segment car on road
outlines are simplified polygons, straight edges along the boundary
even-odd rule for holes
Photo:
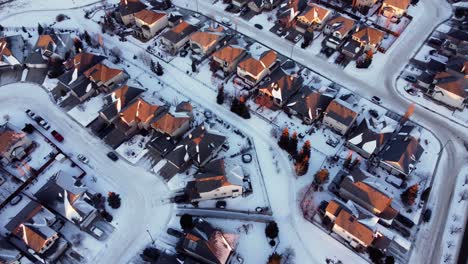
[[[104,232],[102,230],[95,226],[94,226],[89,230],[95,235],[97,236],[95,237],[101,238],[103,236]]]
[[[263,26],[259,24],[254,24],[254,28],[255,27],[258,29],[262,30],[263,28]]]
[[[372,102],[376,104],[380,104],[379,105],[381,104],[381,99],[379,97],[375,96],[374,95],[371,99]]]
[[[24,112],[30,117],[32,118],[36,115],[35,114],[32,110],[28,109]]]
[[[425,222],[429,222],[431,218],[432,212],[432,210],[428,208],[429,209],[426,209],[423,215],[423,221]]]
[[[54,129],[51,133],[52,136],[59,142],[63,142],[64,138],[62,135],[55,130]]]
[[[231,20],[229,18],[223,17],[221,21],[221,23],[227,26],[231,26],[232,24]]]
[[[199,18],[200,16],[200,14],[198,13],[193,13],[192,16],[196,18]]]
[[[50,129],[50,126],[47,121],[46,121],[40,116],[36,115],[36,117],[34,119],[36,122],[38,124],[46,130]]]
[[[411,83],[416,83],[417,81],[416,77],[415,77],[411,75],[408,75],[404,77],[405,80]]]
[[[85,164],[88,164],[89,163],[89,159],[85,156],[81,154],[77,154],[79,155],[77,156],[78,160]]]
[[[108,152],[107,155],[108,158],[114,161],[117,161],[119,158],[115,152]]]
[[[302,35],[298,34],[294,39],[293,42],[296,43],[302,38]]]
[[[417,93],[418,92],[414,89],[410,87],[405,87],[405,90],[408,94],[412,95],[416,95]]]

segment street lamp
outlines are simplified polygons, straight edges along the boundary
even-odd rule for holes
[[[155,241],[151,235],[148,229],[146,231],[148,234],[152,242],[152,245],[156,244],[155,243]]]

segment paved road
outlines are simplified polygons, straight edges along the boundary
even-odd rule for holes
[[[444,1],[436,0],[419,1],[424,9],[415,18],[405,31],[385,55],[379,54],[375,56],[387,56],[385,62],[381,65],[373,65],[372,71],[365,74],[355,74],[351,71],[344,71],[336,65],[327,62],[308,51],[296,47],[292,51],[292,44],[288,41],[280,38],[266,30],[258,30],[250,23],[214,7],[207,1],[198,1],[200,11],[206,15],[218,19],[225,16],[230,17],[239,31],[288,57],[292,54],[293,59],[307,66],[322,75],[354,91],[362,96],[369,98],[374,95],[381,97],[384,101],[384,105],[399,113],[404,113],[412,102],[398,93],[395,85],[396,77],[428,35],[443,21],[449,18],[451,14],[450,5]],[[468,131],[465,127],[458,125],[443,117],[425,109],[417,107],[413,115],[412,119],[431,131],[439,140],[441,145],[445,145],[444,154],[434,180],[433,192],[428,204],[433,208],[436,217],[425,227],[421,229],[410,263],[428,263],[427,253],[432,252],[431,263],[439,263],[440,257],[440,243],[450,203],[450,194],[454,188],[455,178],[463,164],[463,157],[467,156],[466,149],[462,146],[467,139]],[[173,2],[184,8],[195,9],[193,1],[179,0]],[[449,170],[452,177],[446,177]],[[378,79],[374,76],[383,76]]]
[[[233,219],[245,221],[265,222],[266,223],[274,220],[273,216],[262,214],[258,214],[254,212],[250,213],[227,210],[219,209],[214,209],[192,208],[178,208],[176,212],[177,215],[190,214],[196,216],[216,218],[229,219]]]
[[[148,236],[146,229],[150,230],[155,237],[167,224],[172,214],[173,205],[162,205],[160,199],[167,197],[169,192],[164,182],[158,177],[146,171],[142,168],[133,166],[122,160],[114,163],[107,158],[106,154],[109,149],[100,140],[76,123],[52,102],[47,94],[39,85],[28,83],[15,83],[0,87],[0,107],[8,107],[9,113],[19,116],[23,114],[25,109],[29,108],[45,117],[52,127],[64,135],[65,141],[59,145],[66,153],[72,153],[75,158],[78,153],[83,154],[89,158],[92,170],[85,165],[83,169],[87,170],[88,175],[94,175],[97,179],[97,185],[101,187],[106,186],[104,192],[115,191],[122,196],[122,207],[115,211],[111,210],[115,220],[111,223],[117,227],[110,238],[103,242],[101,252],[92,251],[90,255],[85,256],[89,263],[122,263],[127,261],[132,257],[148,243]]]

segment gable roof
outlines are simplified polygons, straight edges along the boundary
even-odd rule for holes
[[[307,117],[313,120],[317,119],[326,109],[330,103],[333,99],[333,97],[326,94],[323,94],[317,91],[313,91],[306,94],[302,93],[304,92],[299,93],[291,99],[291,103],[288,106],[302,116]]]
[[[120,74],[124,71],[120,69],[111,68],[102,63],[99,63],[90,68],[84,72],[84,75],[89,78],[94,82],[96,83],[101,82],[106,82],[110,80]]]
[[[118,10],[121,16],[124,16],[136,13],[144,9],[146,9],[147,6],[143,3],[138,0],[121,0],[119,4]]]
[[[332,201],[329,201],[327,206],[325,210],[327,212],[335,216],[337,216],[341,209],[341,205],[337,202],[334,200],[330,200]]]
[[[273,66],[277,59],[277,55],[275,51],[271,50],[268,50],[262,54],[258,60],[254,58],[251,56],[245,60],[239,63],[238,67],[243,70],[247,72],[248,72],[254,76],[256,76],[264,70],[269,68]]]
[[[455,75],[448,72],[442,72],[435,75],[434,79],[437,86],[449,92],[459,96],[463,98],[468,98],[468,79],[461,76],[455,76]]]
[[[155,23],[161,19],[167,16],[165,13],[157,12],[156,12],[152,10],[144,9],[134,14],[136,15],[133,16],[138,19],[149,25]]]
[[[216,44],[223,36],[223,35],[217,32],[194,32],[190,37],[191,41],[196,43],[205,48],[208,48]]]
[[[381,31],[371,27],[365,27],[360,29],[360,30],[353,34],[353,37],[358,39],[360,42],[364,42],[371,45],[375,45],[379,44],[382,40],[384,36],[384,32]]]
[[[297,76],[289,75],[285,73],[279,67],[278,70],[272,73],[274,77],[276,73],[281,76],[278,80],[274,80],[265,87],[258,88],[260,89],[258,90],[273,97],[279,99],[284,102],[286,101],[299,89],[303,82],[303,78],[301,76]]]
[[[56,45],[55,41],[52,39],[51,35],[40,35],[36,43],[36,47],[39,48],[46,49],[50,49],[51,46]]]
[[[76,69],[79,75],[80,74],[81,74],[93,66],[105,59],[105,57],[100,55],[94,54],[92,53],[82,52],[75,55],[75,56],[64,63],[65,67],[69,70],[72,69]]]
[[[117,88],[110,93],[105,97],[104,96],[105,105],[101,111],[101,115],[102,114],[109,120],[118,115],[118,114],[122,109],[126,108],[129,103],[135,98],[143,92],[143,90],[138,88],[127,86],[129,85],[124,85]]]
[[[161,37],[165,38],[173,43],[177,43],[181,40],[190,35],[198,30],[196,26],[190,24],[185,21],[183,21],[177,25],[170,30],[163,33]]]
[[[342,228],[367,245],[371,245],[374,238],[372,230],[363,224],[359,222],[357,218],[345,210],[341,210],[335,220],[335,224]]]
[[[127,107],[122,111],[120,113],[121,120],[128,124],[133,122],[137,122],[148,123],[155,115],[156,110],[158,110],[161,106],[150,104],[140,97],[135,100]]]
[[[384,0],[384,2],[383,3],[388,5],[391,6],[401,9],[406,10],[408,7],[410,3],[410,0]]]
[[[410,171],[412,164],[418,161],[424,150],[419,143],[418,139],[410,135],[401,135],[399,134],[392,138],[385,149],[381,155],[382,160],[386,162],[406,173],[407,175]]]
[[[308,8],[305,10],[303,14],[298,17],[306,20],[309,22],[311,22],[318,18],[319,21],[323,21],[330,13],[330,11],[329,10],[317,5],[313,4],[309,4]]]
[[[373,118],[365,118],[358,126],[355,130],[351,132],[348,138],[348,142],[370,154],[372,154],[376,151],[380,150],[384,145],[391,137],[395,129],[395,122],[389,123],[391,121],[388,119],[377,120]]]
[[[230,64],[231,63],[236,60],[245,53],[244,49],[231,46],[226,46],[216,51],[212,54],[212,56],[217,58]]]
[[[171,135],[176,132],[179,128],[185,124],[190,121],[190,117],[186,116],[182,117],[177,117],[170,113],[165,113],[164,115],[152,122],[151,126],[155,129],[163,133],[165,133]]]
[[[356,23],[353,19],[345,17],[340,15],[330,20],[327,24],[329,26],[334,30],[332,31],[337,31],[342,35],[344,35],[351,31],[354,26]]]
[[[332,118],[337,121],[348,126],[349,126],[353,123],[357,116],[357,113],[352,110],[346,106],[345,107],[345,102],[341,101],[342,100],[334,99],[328,106],[326,110],[326,115],[331,118]]]
[[[2,154],[9,150],[11,147],[21,140],[27,136],[24,132],[18,132],[8,129],[0,129],[0,154]]]
[[[24,38],[20,35],[13,35],[15,36],[0,37],[0,65],[5,64],[14,65],[23,63],[24,57]]]
[[[340,185],[340,187],[346,190],[352,194],[360,200],[354,200],[352,196],[350,199],[359,204],[361,201],[368,205],[372,206],[381,212],[391,205],[392,199],[383,193],[372,186],[362,181],[354,182],[348,178],[345,178]]]

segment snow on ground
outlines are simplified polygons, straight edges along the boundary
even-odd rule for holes
[[[135,135],[134,137],[120,145],[116,150],[117,154],[118,153],[128,161],[133,164],[136,164],[148,151],[146,148],[146,144],[148,143],[151,138],[151,136],[143,137],[145,136],[139,135]]]
[[[67,112],[68,114],[80,124],[84,127],[90,124],[93,120],[97,118],[99,114],[99,112],[103,107],[103,103],[104,105],[103,99],[104,95],[100,94],[99,96],[93,97],[87,101],[83,103],[76,106]]]

